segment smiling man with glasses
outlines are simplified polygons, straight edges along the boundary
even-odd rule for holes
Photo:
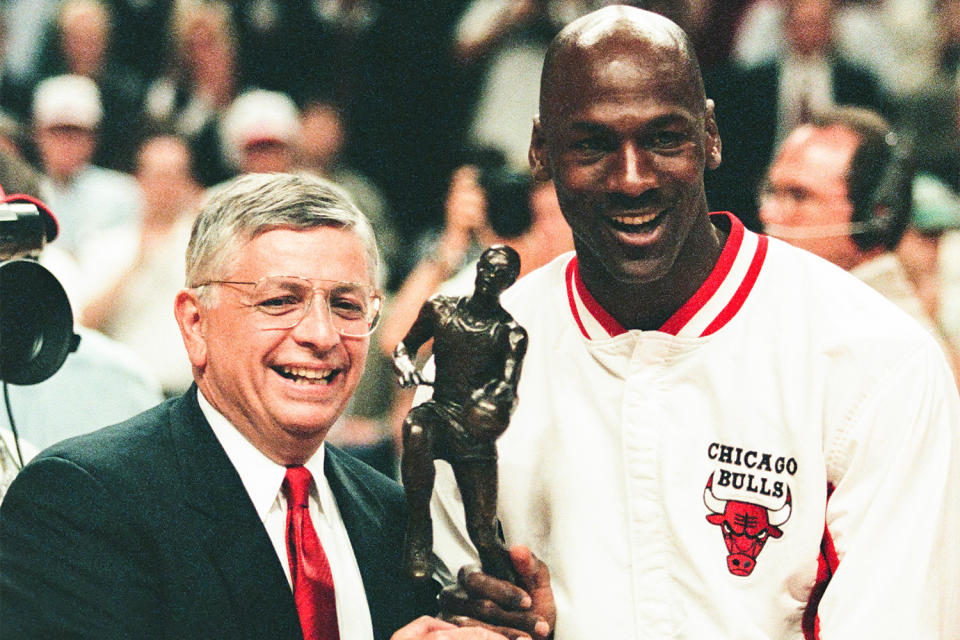
[[[403,493],[397,484],[323,441],[328,431],[343,412],[363,372],[370,336],[378,321],[380,264],[373,233],[365,217],[331,184],[312,177],[287,174],[249,174],[213,193],[196,220],[186,255],[186,288],[177,293],[174,308],[196,381],[187,393],[121,424],[54,446],[22,471],[4,501],[0,529],[0,610],[5,632],[17,637],[381,639],[416,640],[441,629],[452,640],[493,640],[504,637],[483,629],[462,629],[426,616],[436,610],[435,586],[414,583],[401,572],[401,546],[405,516]],[[543,569],[534,560],[527,567],[533,574]]]
[[[331,323],[341,336],[361,338],[371,335],[378,325],[381,299],[375,288],[364,283],[320,280],[324,284],[316,287],[310,279],[297,276],[268,276],[253,282],[214,280],[196,286],[221,285],[251,286],[247,306],[265,315],[258,320],[267,329],[288,329],[297,325],[310,310],[316,293],[321,292]]]

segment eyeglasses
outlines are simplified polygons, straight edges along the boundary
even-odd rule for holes
[[[846,196],[843,191],[823,187],[818,190],[812,190],[808,188],[799,186],[789,186],[776,188],[765,180],[758,190],[758,200],[761,205],[777,202],[785,202],[792,208],[812,203],[817,206],[834,203],[838,200],[845,200]]]
[[[288,329],[295,326],[306,317],[317,293],[325,302],[331,324],[342,337],[367,337],[375,330],[379,320],[382,300],[374,288],[366,284],[328,280],[311,280],[297,276],[268,276],[254,282],[211,280],[194,286],[199,287],[216,284],[252,287],[246,306],[257,312],[258,323],[262,329]],[[313,283],[324,283],[320,287]]]

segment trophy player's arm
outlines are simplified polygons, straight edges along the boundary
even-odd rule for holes
[[[414,323],[405,336],[396,346],[393,353],[393,361],[394,369],[401,387],[407,387],[422,384],[424,381],[414,362],[415,357],[421,346],[433,337],[438,317],[436,308],[437,298],[433,297],[424,303]]]
[[[515,323],[511,323],[511,329],[508,336],[508,349],[504,365],[504,382],[515,392],[518,385],[523,360],[527,347],[528,339],[526,330]]]
[[[503,354],[503,373],[474,391],[468,403],[470,410],[467,418],[463,420],[463,426],[475,437],[483,439],[494,439],[499,437],[509,425],[509,418],[516,406],[518,385],[522,362],[526,350],[527,334],[523,328],[511,321],[506,332],[501,332],[494,348]]]

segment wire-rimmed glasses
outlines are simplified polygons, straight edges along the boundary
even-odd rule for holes
[[[379,320],[382,301],[380,296],[372,286],[360,283],[318,279],[312,280],[298,276],[268,276],[253,282],[217,280],[211,280],[195,285],[199,287],[216,284],[249,287],[248,299],[245,305],[257,312],[258,323],[262,329],[288,329],[294,327],[307,315],[317,294],[325,301],[330,321],[335,330],[342,336],[359,338],[369,336],[376,328]]]

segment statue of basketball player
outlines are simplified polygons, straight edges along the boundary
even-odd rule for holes
[[[527,343],[527,334],[500,305],[499,295],[517,280],[520,266],[519,255],[510,247],[499,245],[486,249],[478,261],[474,293],[469,296],[433,296],[423,306],[416,321],[394,352],[394,364],[401,386],[433,384],[433,398],[413,408],[404,420],[401,471],[409,508],[404,567],[415,578],[428,578],[431,572],[432,528],[429,507],[434,481],[434,458],[450,462],[463,500],[468,531],[487,574],[517,583],[511,559],[499,536],[497,513],[497,453],[495,441],[506,429],[516,402],[516,391]],[[410,358],[432,337],[435,375],[433,383],[425,381]]]

